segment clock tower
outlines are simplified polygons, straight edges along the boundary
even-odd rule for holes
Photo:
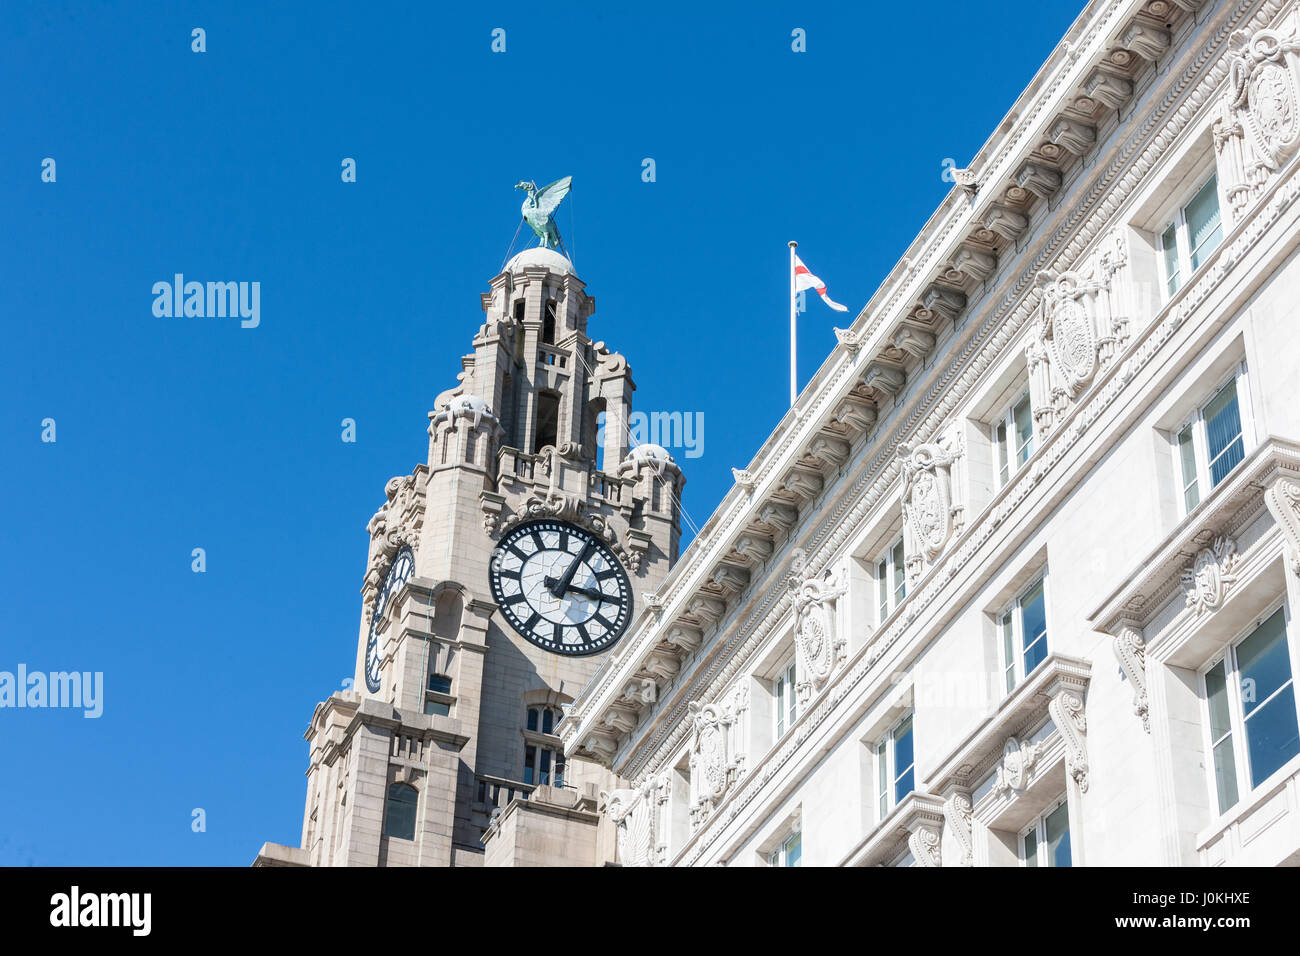
[[[453,387],[438,396],[429,415],[427,462],[386,482],[384,502],[370,521],[354,684],[317,705],[306,735],[310,750],[301,848],[265,844],[257,865],[476,865],[530,861],[494,824],[507,810],[523,806],[547,816],[559,849],[549,862],[595,862],[597,795],[618,785],[603,768],[581,760],[566,760],[555,728],[570,703],[644,608],[678,555],[683,474],[668,453],[656,444],[631,447],[628,423],[634,386],[626,359],[587,335],[595,304],[565,255],[541,245],[512,258],[481,298],[485,317]],[[591,740],[588,750],[612,746],[605,738]]]

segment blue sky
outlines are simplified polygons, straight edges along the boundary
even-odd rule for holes
[[[575,176],[557,221],[597,307],[589,332],[629,358],[637,385],[635,408],[704,414],[704,456],[686,461],[685,507],[700,526],[787,408],[787,239],[851,312],[843,317],[812,298],[799,328],[802,383],[944,196],[943,159],[968,163],[1079,12],[1073,3],[1012,0],[918,4],[460,4],[6,3],[0,11],[0,130],[0,309],[4,335],[0,355],[0,671],[103,671],[104,716],[84,720],[79,710],[0,710],[0,865],[249,864],[263,840],[298,844],[305,791],[305,729],[314,705],[352,676],[369,521],[389,479],[425,459],[427,411],[454,379],[482,317],[479,302],[515,234],[521,197],[514,182]],[[151,286],[180,272],[192,279],[261,282],[261,323],[153,316]],[[357,160],[357,183],[340,182],[343,157]],[[341,419],[356,419],[357,442],[340,441]],[[206,53],[191,52],[192,28],[206,29]],[[56,160],[56,183],[40,182],[43,158]],[[206,549],[207,572],[190,571],[194,547]],[[791,52],[793,28],[806,30],[807,53]],[[506,29],[506,53],[489,49],[495,27]],[[192,809],[205,809],[207,831],[191,832]],[[57,442],[41,442],[43,419],[55,419]],[[656,182],[641,181],[645,157],[656,160]]]

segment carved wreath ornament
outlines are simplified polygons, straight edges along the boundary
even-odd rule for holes
[[[796,688],[802,703],[812,694],[824,686],[843,657],[844,641],[836,637],[832,602],[847,591],[832,573],[822,577],[804,580],[798,587],[795,596],[795,640],[799,666],[796,670],[803,679]]]
[[[1244,36],[1236,37],[1242,48],[1231,61],[1229,83],[1230,105],[1259,160],[1271,171],[1276,171],[1300,144],[1300,116],[1298,112],[1297,79],[1300,45],[1293,37],[1284,37],[1273,30],[1263,30],[1246,40]]]
[[[923,444],[912,450],[906,445],[901,446],[899,455],[903,478],[903,505],[906,519],[915,542],[928,560],[933,561],[939,556],[953,531],[951,468],[960,451],[958,444],[944,437],[940,442]]]
[[[1186,592],[1187,606],[1194,609],[1197,615],[1217,610],[1223,603],[1231,586],[1236,583],[1237,550],[1235,542],[1227,535],[1219,535],[1210,547],[1201,549],[1196,555],[1192,564],[1182,572],[1181,580]]]

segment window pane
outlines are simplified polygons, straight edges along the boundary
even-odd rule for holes
[[[1023,836],[1024,844],[1024,853],[1026,865],[1033,867],[1038,866],[1037,855],[1037,840],[1036,831],[1032,829]]]
[[[878,804],[879,816],[882,821],[887,814],[888,808],[889,778],[885,743],[881,742],[876,748],[877,776]]]
[[[534,768],[536,756],[536,749],[532,746],[527,746],[525,752],[524,783],[531,784],[534,780]]]
[[[1246,717],[1292,679],[1283,610],[1280,608],[1237,646],[1236,653],[1241,684],[1242,710]]]
[[[1047,650],[1044,590],[1043,582],[1039,581],[1021,600],[1021,609],[1024,650],[1024,672],[1027,677],[1039,663],[1047,657]]]
[[[552,753],[549,749],[541,749],[540,754],[539,783],[543,785],[549,784],[550,780],[550,772]]]
[[[543,710],[542,715],[542,732],[548,734],[552,733],[554,716],[553,711],[549,708]]]
[[[446,703],[434,701],[426,701],[423,712],[427,715],[450,716],[450,705]]]
[[[795,833],[790,837],[785,846],[785,866],[790,867],[797,867],[801,865],[801,833]]]
[[[1013,620],[1011,611],[1002,616],[1001,625],[1003,644],[1003,660],[1005,664],[1006,688],[1009,694],[1014,688],[1016,679]]]
[[[430,673],[428,686],[428,690],[435,692],[451,694],[451,678],[444,676]]]
[[[404,839],[413,840],[415,835],[416,813],[418,794],[414,788],[404,784],[394,784],[389,787],[385,815],[385,831],[387,835]]]
[[[1241,436],[1241,426],[1235,381],[1225,386],[1204,409],[1212,486],[1217,485],[1245,455]]]
[[[1206,673],[1206,689],[1208,702],[1214,770],[1219,811],[1224,812],[1237,802],[1238,796],[1235,763],[1231,733],[1226,671],[1226,661],[1221,661]]]
[[[893,742],[895,784],[895,803],[899,802],[914,789],[912,720],[910,716],[894,731]]]
[[[1026,462],[1033,452],[1032,416],[1029,396],[1024,396],[1014,409],[1014,418],[1016,437],[1016,460],[1017,466]]]
[[[882,622],[889,614],[889,596],[888,569],[886,560],[881,560],[878,564],[877,572],[880,616]]]
[[[1181,462],[1184,493],[1185,510],[1190,513],[1199,502],[1199,493],[1197,467],[1193,435],[1193,428],[1190,424],[1178,434],[1179,457]]]
[[[995,442],[997,446],[999,471],[999,484],[1005,484],[1009,476],[1009,470],[1007,440],[1007,427],[1005,422],[998,424],[995,434]]]
[[[527,712],[527,718],[526,729],[532,731],[536,731],[538,727],[538,711],[535,709],[529,709]]]
[[[1170,225],[1161,236],[1161,243],[1164,257],[1167,292],[1171,296],[1180,286],[1179,262],[1176,239],[1176,230],[1174,225]]]
[[[1184,209],[1187,222],[1191,265],[1194,270],[1218,247],[1222,239],[1222,234],[1217,192],[1217,179],[1213,176]]]
[[[784,675],[777,678],[775,691],[776,717],[776,734],[778,738],[784,734],[786,725],[785,722],[786,708],[785,704],[786,688]]]
[[[1068,808],[1067,803],[1063,803],[1047,815],[1044,821],[1046,851],[1051,866],[1060,867],[1067,867],[1071,865]]]
[[[891,562],[893,566],[893,586],[895,607],[906,594],[906,570],[903,540],[899,540],[895,545],[892,552]]]
[[[1258,786],[1300,751],[1300,734],[1298,730],[1294,685],[1288,685],[1285,690],[1261,705],[1246,719],[1245,730],[1251,775],[1252,786]]]

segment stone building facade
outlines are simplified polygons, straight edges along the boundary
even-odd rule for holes
[[[1295,682],[1300,662],[1300,430],[1300,264],[1300,14],[1281,0],[1093,0],[946,198],[763,446],[566,715],[558,730],[569,756],[598,762],[619,778],[597,805],[609,832],[597,861],[636,865],[1271,865],[1300,863],[1300,747]]]
[[[594,762],[566,758],[556,731],[564,710],[592,676],[617,634],[620,619],[637,613],[642,594],[655,592],[678,553],[682,473],[665,450],[649,444],[631,448],[628,427],[634,385],[626,359],[586,335],[595,304],[564,255],[536,247],[513,257],[481,299],[486,317],[454,387],[439,396],[429,417],[427,462],[387,482],[385,501],[371,520],[354,685],[317,705],[308,729],[309,763],[301,847],[264,844],[256,866],[594,864],[601,856],[599,794],[614,787],[608,771]],[[503,612],[535,604],[540,612],[527,638]],[[652,680],[627,686],[630,696],[654,693]]]

